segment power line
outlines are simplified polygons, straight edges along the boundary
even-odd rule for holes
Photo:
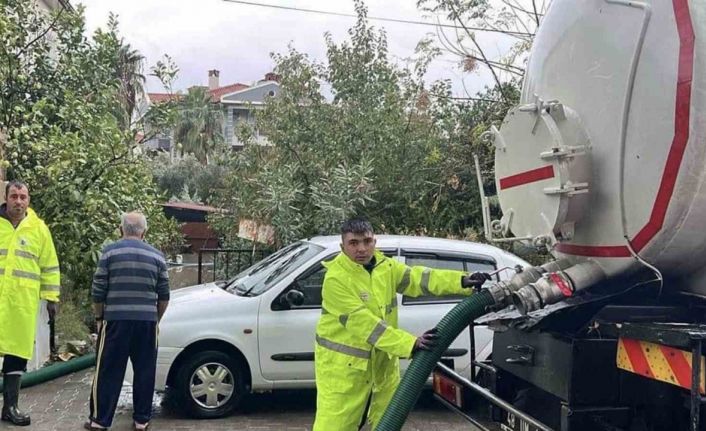
[[[483,98],[475,97],[457,97],[452,96],[448,97],[444,97],[451,100],[470,101],[478,101],[496,103],[501,103],[504,101],[500,100]]]
[[[357,18],[357,15],[345,13],[300,8],[253,2],[241,0],[222,0],[226,2],[278,9],[318,14],[345,17]],[[392,18],[367,16],[368,19],[373,20],[399,23],[428,26],[457,29],[464,29],[463,27],[447,24],[436,24],[427,22]],[[516,36],[533,36],[532,34],[523,32],[501,30],[476,27],[470,27],[466,26],[465,29],[475,31],[501,33]]]

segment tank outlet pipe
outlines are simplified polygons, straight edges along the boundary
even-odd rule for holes
[[[577,264],[560,271],[544,273],[540,279],[521,288],[512,295],[512,301],[520,313],[524,314],[541,309],[548,305],[559,302],[605,279],[605,273],[596,263],[588,261]]]
[[[49,381],[65,375],[86,369],[95,365],[96,361],[96,354],[92,353],[64,362],[58,362],[48,366],[23,374],[21,381],[21,387],[25,388]],[[0,391],[3,391],[3,384],[0,378]]]
[[[492,295],[495,302],[499,309],[511,304],[511,299],[514,293],[526,286],[537,281],[545,274],[551,272],[561,271],[571,266],[571,263],[566,259],[550,262],[538,267],[534,267],[526,268],[518,272],[508,280],[501,281],[487,288],[488,292]]]
[[[472,295],[454,307],[436,326],[438,338],[436,346],[431,351],[421,350],[416,352],[382,418],[376,427],[374,431],[398,431],[402,428],[408,415],[415,404],[421,391],[434,367],[453,340],[467,327],[470,322],[487,313],[490,307],[498,304],[487,288]]]

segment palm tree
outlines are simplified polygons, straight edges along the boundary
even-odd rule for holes
[[[118,114],[118,118],[122,127],[126,129],[130,127],[137,102],[137,97],[143,93],[146,79],[143,73],[143,67],[144,57],[136,50],[132,48],[130,44],[122,44],[118,51],[116,67],[116,76],[119,81],[119,93],[120,111]]]
[[[182,154],[191,152],[203,165],[208,163],[209,155],[213,154],[214,150],[224,142],[223,131],[223,114],[217,105],[212,102],[211,96],[205,87],[192,87],[180,102],[179,114],[174,134],[176,142],[182,145]]]

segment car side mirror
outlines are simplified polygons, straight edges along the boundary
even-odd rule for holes
[[[305,296],[301,291],[294,289],[290,289],[284,296],[280,297],[280,303],[285,306],[289,307],[296,306],[300,306],[304,304]]]

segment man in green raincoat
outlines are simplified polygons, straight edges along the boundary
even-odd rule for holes
[[[316,329],[315,364],[317,395],[317,409],[313,431],[355,431],[362,425],[365,408],[370,397],[367,422],[375,427],[380,420],[400,381],[399,358],[409,358],[416,349],[430,349],[435,345],[436,335],[433,329],[418,337],[398,328],[397,293],[409,296],[432,295],[473,294],[471,287],[480,287],[490,276],[484,273],[466,274],[458,271],[411,267],[385,256],[375,248],[375,238],[371,224],[364,219],[352,219],[341,225],[342,251],[333,261],[323,263],[327,269],[322,290],[322,314]]]
[[[0,355],[4,356],[3,361],[3,405],[1,419],[19,426],[30,425],[30,416],[18,410],[20,380],[33,351],[38,310],[41,298],[46,300],[50,319],[55,315],[60,293],[60,278],[59,265],[50,231],[43,221],[29,207],[30,199],[27,185],[19,181],[11,181],[6,186],[6,203],[0,206]]]

